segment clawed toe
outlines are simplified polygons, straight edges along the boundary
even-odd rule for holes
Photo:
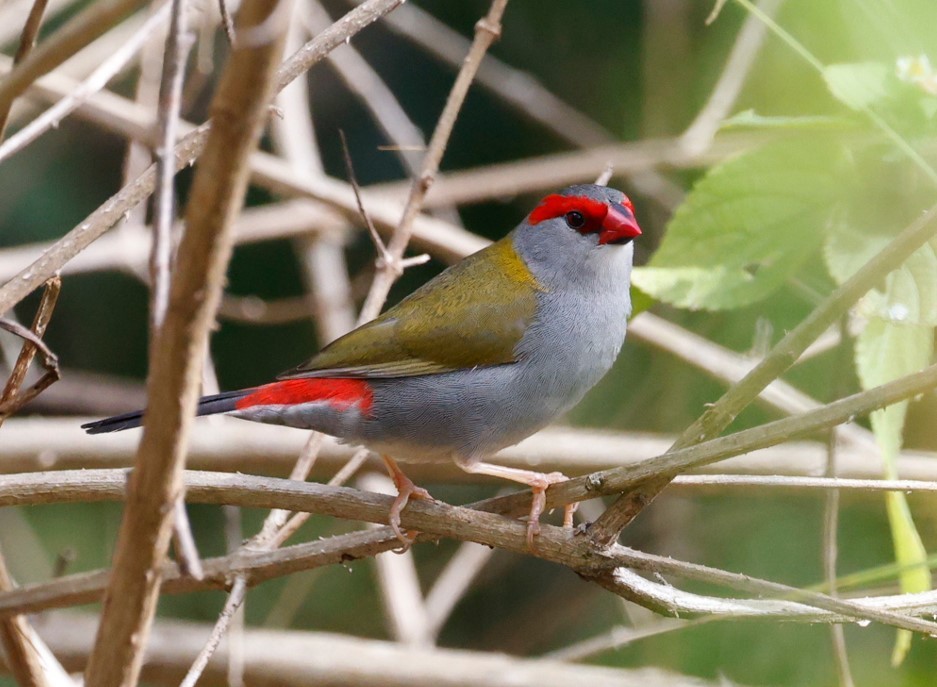
[[[432,499],[430,493],[424,488],[417,486],[406,476],[389,456],[383,456],[384,461],[397,489],[398,493],[390,509],[388,517],[388,523],[401,543],[403,548],[395,550],[399,553],[403,553],[409,549],[419,533],[415,531],[404,533],[400,527],[401,513],[411,499]]]

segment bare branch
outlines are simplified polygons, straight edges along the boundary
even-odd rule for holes
[[[187,15],[188,9],[186,0],[172,0],[167,9],[171,8],[170,20],[163,56],[163,64],[157,110],[158,145],[155,152],[156,167],[153,238],[150,260],[151,300],[150,306],[151,338],[155,338],[165,318],[169,300],[170,278],[171,232],[175,217],[173,182],[175,169],[172,152],[177,142],[181,102],[181,95],[187,57],[194,38],[189,32]]]
[[[5,312],[38,286],[44,280],[114,225],[126,212],[134,207],[152,192],[155,177],[152,166],[133,182],[125,187],[17,276],[0,288],[0,315]],[[322,58],[346,39],[401,3],[404,0],[371,0],[338,21],[328,30],[322,33],[283,63],[277,73],[277,87],[279,90]],[[254,155],[255,170],[261,178],[268,178],[267,187],[276,192],[278,184],[285,184],[288,188],[308,190],[309,184],[294,182],[291,167],[271,155]],[[189,133],[180,141],[175,150],[177,170],[192,163],[203,150],[210,126],[204,124]],[[351,189],[337,182],[333,182],[318,190],[331,197],[344,196],[343,206],[352,211],[353,203]],[[145,126],[138,118],[132,124],[138,136],[146,139]],[[388,217],[394,206],[385,204],[382,209],[386,219],[384,226],[396,226]],[[376,207],[372,204],[372,212],[378,221],[382,221],[377,214]],[[423,223],[446,224],[428,218]],[[444,247],[450,251],[451,240]],[[462,231],[467,238],[473,236]],[[260,162],[264,161],[262,171]]]
[[[933,614],[937,604],[937,592],[844,600],[738,574],[640,552],[616,545],[599,551],[587,539],[566,528],[544,525],[536,556],[567,567],[634,600],[635,585],[623,586],[611,576],[624,567],[700,580],[762,596],[786,600],[781,609],[768,605],[761,609],[768,616],[810,622],[840,622],[846,619],[868,619],[919,632],[934,632],[937,624],[912,616]],[[237,503],[244,506],[266,508],[284,504],[293,509],[378,522],[385,520],[392,497],[313,483],[211,473],[186,473],[188,492],[194,501],[210,503]],[[223,586],[231,573],[250,574],[252,583],[315,566],[344,562],[398,545],[389,527],[373,531],[316,541],[273,552],[244,552],[237,556],[206,560],[206,578],[202,582],[180,577],[175,566],[164,567],[167,594]],[[488,512],[450,506],[437,501],[419,500],[402,513],[402,526],[436,536],[455,537],[520,553],[528,552],[525,523]],[[102,571],[0,594],[0,615],[94,600],[107,576]],[[119,499],[124,496],[122,474],[114,471],[86,471],[72,475],[72,484],[90,487],[82,492],[61,483],[51,491],[46,484],[37,485],[45,502],[72,498]],[[11,479],[27,502],[37,495],[25,477]],[[495,498],[474,506],[501,511],[511,498]],[[669,610],[651,595],[641,599],[659,610]],[[711,612],[714,607],[701,609],[688,602],[683,606],[691,612]]]
[[[90,5],[47,39],[11,70],[9,74],[0,83],[0,111],[8,111],[14,99],[20,95],[35,81],[41,76],[51,71],[82,48],[96,39],[127,15],[145,4],[144,0],[104,0]]]
[[[738,34],[727,61],[709,98],[694,120],[681,136],[681,141],[688,151],[701,152],[710,146],[716,133],[735,102],[766,35],[767,29],[764,23],[753,15],[748,14]],[[761,0],[758,7],[766,16],[773,17],[784,0]]]
[[[648,668],[635,670],[571,664],[562,661],[513,657],[504,654],[450,649],[423,649],[401,646],[395,643],[326,633],[250,628],[244,635],[245,684],[293,687],[312,684],[340,687],[384,687],[404,684],[413,687],[476,687],[483,684],[489,687],[565,687],[582,684],[598,687],[715,687],[717,683]],[[143,676],[148,684],[174,686],[180,684],[196,646],[200,646],[209,630],[205,624],[159,619],[153,629]],[[85,662],[89,649],[88,637],[94,633],[97,620],[88,614],[62,613],[50,616],[47,634],[51,646],[72,665],[79,666]],[[217,659],[208,665],[201,683],[212,687],[227,687],[225,664],[230,649],[221,645]]]
[[[160,8],[138,29],[129,37],[76,88],[0,145],[0,162],[9,158],[51,129],[57,127],[61,120],[78,108],[93,94],[101,90],[136,55],[153,33],[169,16],[169,5]]]
[[[425,195],[434,181],[451,132],[473,79],[488,48],[500,34],[501,18],[508,0],[493,0],[487,15],[476,23],[475,38],[452,88],[428,146],[419,177],[412,183],[400,222],[388,243],[388,249],[392,259],[399,261],[402,257],[411,236],[413,223],[420,211]],[[359,316],[359,322],[365,322],[377,316],[397,275],[392,264],[387,264],[384,268],[378,270],[370,291]]]
[[[266,0],[247,0],[238,14],[239,27],[261,26],[273,15],[280,20],[274,28],[276,41],[232,51],[212,106],[213,125],[194,181],[186,216],[188,229],[183,238],[170,296],[171,305],[167,319],[153,339],[148,390],[149,403],[142,437],[114,559],[114,574],[105,597],[101,625],[86,671],[86,682],[95,685],[135,685],[160,586],[159,571],[167,551],[172,520],[172,506],[181,493],[187,433],[197,400],[208,335],[220,297],[221,286],[232,247],[232,220],[241,206],[248,179],[247,157],[258,141],[266,115],[276,67],[280,57],[287,16]]]
[[[74,684],[33,629],[25,615],[13,615],[0,619],[0,640],[6,664],[17,683],[23,687],[73,687]],[[3,555],[0,551],[0,592],[11,591],[14,587]],[[51,656],[53,665],[49,665],[48,660]]]
[[[21,62],[34,48],[45,11],[49,0],[34,0],[28,17],[23,27],[18,48],[14,58],[14,64]],[[8,120],[11,102],[7,107],[0,109],[0,140],[2,140]]]
[[[0,426],[5,419],[34,398],[46,388],[60,378],[57,358],[47,346],[42,338],[51,319],[61,288],[61,279],[56,276],[46,282],[41,301],[30,331],[13,322],[9,322],[0,318],[0,328],[8,329],[25,340],[11,374],[0,396]],[[40,380],[24,393],[20,391],[29,367],[37,352],[41,352],[46,372]]]

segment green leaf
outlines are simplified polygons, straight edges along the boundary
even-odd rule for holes
[[[863,110],[886,97],[887,91],[887,82],[891,72],[889,68],[884,64],[876,62],[834,64],[826,66],[823,71],[823,76],[832,95],[842,103],[855,110]]]
[[[695,186],[671,220],[661,246],[647,267],[634,270],[633,281],[637,286],[655,298],[679,307],[713,310],[735,308],[762,300],[778,288],[819,248],[831,209],[836,203],[848,178],[844,152],[836,142],[814,138],[779,141],[742,155],[713,168]]]
[[[632,283],[630,292],[632,307],[632,311],[629,319],[634,317],[643,312],[651,308],[655,303],[655,299]]]
[[[857,339],[856,352],[857,369],[862,386],[867,389],[918,371],[929,365],[933,352],[934,326],[874,316]],[[906,593],[921,592],[930,589],[930,572],[927,563],[927,554],[910,512],[905,495],[900,492],[888,492],[886,496],[886,506],[897,564],[903,567],[899,575],[900,589]],[[902,436],[908,401],[903,401],[876,412],[871,415],[872,427],[882,454],[886,478],[895,479],[899,477],[896,465],[902,444]],[[914,282],[914,272],[909,268],[892,273],[886,280],[886,291],[883,302],[892,305],[912,302],[920,292],[920,285]],[[910,647],[911,635],[906,631],[898,631],[891,662],[896,666],[903,661]]]
[[[861,310],[864,315],[902,324],[937,326],[937,240],[932,240],[910,256],[902,266],[890,274],[886,281],[888,287],[884,293],[877,291],[870,292],[863,300]],[[872,257],[881,251],[893,237],[882,233],[871,234],[845,229],[838,229],[830,233],[824,252],[825,259],[830,273],[838,283],[844,282]]]

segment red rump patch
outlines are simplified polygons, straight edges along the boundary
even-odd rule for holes
[[[342,411],[357,405],[362,413],[369,413],[373,402],[373,393],[368,383],[362,380],[352,379],[302,378],[284,380],[262,386],[236,402],[236,409],[241,410],[262,405],[295,405],[313,402],[327,402]]]
[[[587,221],[591,220],[590,224],[600,225],[609,210],[606,203],[583,196],[565,196],[554,194],[545,197],[540,203],[530,214],[528,223],[535,225],[543,221],[562,216],[572,211],[577,211],[583,214]]]

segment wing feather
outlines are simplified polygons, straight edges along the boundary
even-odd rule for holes
[[[515,249],[510,235],[448,269],[374,320],[337,339],[304,364],[280,377],[349,377],[372,378],[404,377],[439,373],[480,366],[508,364],[516,361],[515,347],[535,317],[538,291],[543,290]]]

